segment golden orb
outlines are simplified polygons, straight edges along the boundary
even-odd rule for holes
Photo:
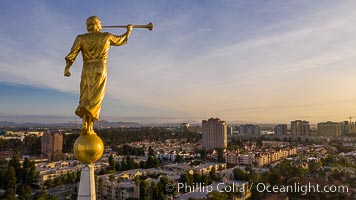
[[[74,145],[74,155],[77,159],[78,160],[84,163],[90,164],[95,162],[96,161],[102,156],[104,149],[104,145],[101,139],[95,134],[92,134],[88,135],[81,135],[76,141]]]

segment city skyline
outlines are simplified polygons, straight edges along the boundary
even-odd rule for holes
[[[348,116],[356,116],[353,112],[356,108],[356,97],[352,92],[356,85],[354,78],[356,58],[353,48],[356,44],[355,28],[356,16],[356,3],[352,1],[337,2],[327,1],[320,2],[308,1],[289,2],[279,1],[268,2],[264,1],[207,1],[203,4],[190,1],[180,1],[164,2],[156,0],[148,2],[124,2],[108,1],[103,4],[99,2],[73,1],[50,2],[46,1],[26,2],[8,1],[2,2],[0,41],[0,119],[9,116],[54,116],[74,117],[74,110],[78,101],[79,82],[82,65],[80,58],[72,68],[72,78],[62,76],[65,64],[64,57],[69,51],[75,36],[86,32],[85,25],[86,18],[94,14],[101,18],[103,25],[131,24],[145,24],[151,21],[154,25],[154,31],[134,29],[128,45],[111,49],[109,61],[109,75],[107,92],[102,109],[102,119],[114,121],[120,119],[185,119],[200,120],[212,117],[218,117],[227,121],[237,120],[260,123],[288,123],[297,119],[306,120],[312,123],[327,121],[349,121]],[[111,33],[121,34],[125,30],[107,29]]]

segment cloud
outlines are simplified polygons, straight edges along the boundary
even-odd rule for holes
[[[356,70],[354,66],[356,59],[353,49],[356,43],[355,26],[356,13],[352,1],[337,5],[294,5],[271,3],[265,9],[251,3],[245,13],[243,7],[238,7],[242,13],[235,15],[237,7],[230,1],[232,8],[222,4],[210,13],[195,6],[188,10],[183,8],[183,4],[178,7],[181,11],[165,11],[164,6],[144,5],[156,26],[151,33],[146,30],[135,30],[128,45],[111,48],[109,58],[109,79],[106,97],[119,104],[141,107],[143,112],[149,110],[151,114],[157,109],[157,116],[161,113],[192,116],[221,115],[232,120],[239,116],[258,120],[268,120],[276,117],[270,115],[277,109],[284,109],[278,118],[300,116],[321,117],[324,113],[315,111],[322,109],[339,116],[348,109],[356,107],[350,103],[355,98],[349,91],[356,86],[352,75]],[[28,14],[29,21],[35,21],[38,27],[46,27],[45,30],[30,31],[25,41],[18,40],[13,36],[0,37],[0,52],[5,52],[1,55],[0,66],[0,82],[29,85],[73,93],[78,93],[81,65],[80,56],[72,67],[72,78],[63,77],[64,57],[68,52],[76,34],[84,30],[73,26],[77,23],[70,21],[70,13],[55,12],[44,4],[39,4],[37,10]],[[136,21],[144,21],[144,16],[137,16]],[[339,106],[344,103],[350,107]],[[115,115],[108,110],[106,114]],[[210,21],[203,23],[202,18]],[[207,24],[216,26],[211,28]]]
[[[153,63],[157,70],[145,72],[139,72],[137,76],[143,81],[143,87],[138,91],[145,91],[143,95],[148,104],[155,105],[166,108],[178,107],[180,111],[199,113],[216,113],[220,110],[232,110],[228,113],[219,112],[227,116],[233,116],[238,112],[243,112],[242,116],[248,114],[245,107],[263,108],[253,113],[254,117],[264,111],[271,114],[276,108],[290,107],[289,111],[285,109],[286,115],[295,116],[294,112],[314,112],[311,110],[323,109],[325,104],[332,107],[334,113],[347,112],[346,108],[342,108],[337,105],[347,102],[351,107],[349,100],[354,99],[353,95],[343,88],[348,87],[350,91],[355,84],[348,84],[355,70],[352,64],[355,60],[353,49],[356,41],[353,33],[356,31],[354,27],[355,12],[346,12],[344,7],[338,7],[339,11],[330,16],[330,12],[318,12],[319,20],[310,20],[309,16],[303,17],[297,26],[287,28],[283,30],[283,25],[280,24],[276,31],[267,35],[259,36],[243,41],[217,48],[212,48],[202,55],[190,60],[167,60],[161,63]],[[144,101],[139,96],[134,96],[134,101]],[[155,81],[154,73],[159,74],[161,78]],[[308,105],[312,100],[313,109]],[[146,57],[155,56],[151,54]]]

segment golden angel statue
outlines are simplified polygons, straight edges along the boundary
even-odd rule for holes
[[[101,139],[95,134],[93,127],[95,121],[98,121],[102,104],[106,89],[107,75],[107,59],[109,50],[111,45],[116,46],[127,44],[133,28],[146,28],[152,31],[153,27],[152,23],[145,25],[134,25],[106,26],[102,26],[98,16],[92,16],[87,19],[86,24],[88,32],[77,36],[69,53],[65,58],[66,62],[66,66],[63,75],[69,77],[71,74],[69,70],[71,66],[80,52],[82,53],[83,63],[83,67],[81,76],[80,91],[80,97],[79,104],[75,112],[83,120],[81,132],[79,137],[74,144],[74,155],[78,160],[88,164],[93,163],[101,157],[104,150],[104,145]],[[127,28],[127,32],[121,35],[116,35],[106,32],[101,32],[102,28]]]
[[[94,122],[99,120],[99,116],[106,89],[107,75],[107,63],[106,65],[109,50],[111,45],[116,46],[127,44],[129,38],[133,27],[131,24],[127,25],[127,32],[121,35],[116,35],[106,32],[101,32],[102,27],[101,22],[97,16],[92,16],[87,19],[86,24],[88,32],[77,36],[69,54],[65,57],[66,65],[64,75],[69,77],[71,74],[69,70],[80,51],[82,53],[83,61],[83,67],[81,76],[80,91],[80,97],[79,104],[75,112],[83,121],[82,126],[81,135],[86,134],[95,134],[93,128]]]

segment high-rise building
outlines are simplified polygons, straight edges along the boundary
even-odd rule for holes
[[[345,121],[341,123],[342,135],[356,135],[356,122],[346,121]]]
[[[319,135],[328,136],[341,136],[342,130],[341,124],[336,122],[332,122],[329,121],[327,122],[318,123],[317,126],[318,131],[317,129]]]
[[[233,126],[227,126],[227,136],[230,137],[233,135]]]
[[[187,132],[188,132],[188,130],[190,126],[190,124],[188,123],[182,123],[181,122],[180,127],[182,133]]]
[[[63,136],[59,130],[47,130],[43,135],[41,139],[42,144],[41,149],[41,153],[43,157],[48,158],[49,161],[57,161],[62,159],[62,152],[63,140]]]
[[[291,122],[291,131],[292,135],[310,135],[310,126],[308,121],[296,120]]]
[[[261,131],[260,127],[257,125],[250,124],[246,124],[244,125],[240,125],[239,128],[239,134],[257,135],[260,135],[260,131]]]
[[[276,126],[275,125],[274,132],[277,136],[278,135],[286,135],[287,133],[287,124],[280,124]]]
[[[227,129],[226,122],[221,120],[217,118],[211,118],[208,120],[203,120],[202,123],[202,144],[203,148],[207,149],[220,148],[226,148],[227,146]]]

